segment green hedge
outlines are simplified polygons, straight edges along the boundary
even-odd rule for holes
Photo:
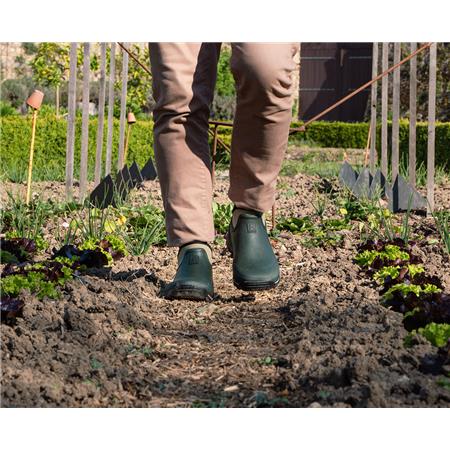
[[[299,144],[305,142],[310,145],[321,147],[346,148],[365,148],[367,140],[369,125],[365,123],[323,122],[313,122],[304,133],[297,133],[291,136],[289,140],[291,144]],[[439,122],[436,125],[436,165],[438,166],[450,168],[450,122],[443,123]],[[426,164],[428,125],[425,121],[417,124],[416,136],[417,138],[417,164],[421,163]],[[402,157],[407,157],[409,145],[409,121],[401,121],[399,129],[400,151]],[[381,124],[377,125],[377,148],[380,155],[381,141]],[[388,122],[388,142],[391,142],[391,131],[392,123]],[[291,127],[299,127],[302,123],[293,123]],[[388,147],[390,153],[390,144]]]
[[[35,180],[44,179],[64,179],[65,170],[66,136],[67,124],[66,120],[48,117],[38,117],[36,136],[34,163],[34,176]],[[6,174],[13,179],[23,179],[28,162],[28,158],[31,135],[31,118],[19,116],[13,117],[1,117],[0,122],[1,176]],[[130,139],[128,160],[135,160],[142,166],[153,153],[153,144],[152,123],[140,121],[133,125]],[[96,147],[97,119],[91,118],[89,124],[89,144],[88,155],[89,178],[93,180],[93,171],[95,160]],[[78,177],[80,157],[81,137],[81,118],[77,118],[76,128],[74,164],[75,177]],[[113,156],[112,163],[114,168],[117,161],[119,134],[119,121],[115,118],[113,136]],[[106,137],[107,127],[105,122],[104,135],[103,166],[105,162]]]
[[[38,118],[35,153],[35,179],[64,179],[67,123],[65,119],[56,119],[48,116]],[[24,179],[28,158],[29,145],[31,134],[31,118],[19,116],[0,117],[1,176],[7,175],[11,178]],[[298,144],[305,143],[311,146],[341,148],[364,148],[367,140],[368,123],[316,122],[309,126],[306,132],[292,135],[289,139],[290,144]],[[141,167],[153,153],[152,121],[139,121],[133,126],[129,148],[129,161],[136,160]],[[450,123],[436,123],[436,165],[450,168]],[[417,123],[417,163],[426,163],[427,139],[427,123]],[[92,180],[96,148],[97,118],[91,118],[89,126],[89,176]],[[401,121],[400,126],[400,150],[402,155],[408,155],[408,121]],[[75,177],[78,176],[80,153],[81,129],[81,118],[77,118],[75,156]],[[116,167],[119,130],[119,121],[115,119],[113,139],[113,167]],[[219,130],[219,137],[230,146],[232,128],[222,126]],[[218,160],[225,161],[229,160],[219,148]],[[381,125],[378,129],[377,148],[380,146]],[[291,125],[298,128],[302,123],[295,122]],[[105,148],[106,146],[106,123],[105,125]],[[389,134],[391,128],[389,123]]]

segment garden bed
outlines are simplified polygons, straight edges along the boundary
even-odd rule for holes
[[[25,293],[23,316],[1,326],[2,384],[1,401],[3,407],[60,406],[107,406],[267,407],[450,406],[450,390],[445,386],[443,373],[435,371],[436,348],[420,335],[415,336],[412,348],[403,345],[408,333],[402,325],[402,315],[384,307],[376,286],[353,261],[361,238],[358,226],[337,230],[340,238],[329,245],[314,246],[302,236],[283,229],[274,234],[273,244],[281,264],[281,282],[276,290],[247,295],[233,287],[231,279],[231,260],[220,235],[214,244],[214,279],[217,296],[213,302],[169,301],[158,297],[159,289],[174,276],[176,268],[176,249],[153,245],[146,255],[123,257],[110,268],[90,269],[71,280],[62,288],[60,299],[41,299]],[[317,211],[317,193],[325,184],[318,176],[298,174],[290,177],[280,177],[277,207],[278,218],[313,216]],[[412,216],[412,231],[425,236],[416,246],[429,275],[440,277],[445,292],[450,292],[450,260],[442,245],[432,219]],[[157,182],[147,182],[143,189],[133,194],[132,202],[137,205],[150,202],[161,209],[161,200]],[[45,258],[57,243],[55,230],[67,220],[63,214],[46,224],[44,237],[51,245],[40,257]],[[34,185],[45,197],[63,200],[63,183],[45,182]],[[228,178],[220,171],[216,183],[214,200],[220,204],[227,203]],[[436,205],[450,208],[449,185],[437,187]],[[24,188],[4,182],[3,188],[10,193]],[[325,188],[337,189],[333,183]]]

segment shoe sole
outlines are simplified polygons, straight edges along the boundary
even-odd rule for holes
[[[279,279],[274,282],[255,282],[242,280],[238,280],[233,276],[233,283],[235,287],[241,290],[246,291],[261,291],[270,290],[276,287],[279,283],[280,279]],[[233,257],[233,253],[230,234],[228,230],[225,236],[226,246],[232,257]]]
[[[278,279],[277,281],[273,282],[249,282],[244,280],[238,281],[235,279],[233,279],[233,283],[235,287],[241,290],[246,291],[261,291],[270,290],[274,288],[278,285],[280,280]]]
[[[212,299],[213,295],[209,294],[206,290],[184,287],[179,287],[168,293],[163,293],[163,297],[166,299],[175,300],[175,299],[196,300],[205,300]]]

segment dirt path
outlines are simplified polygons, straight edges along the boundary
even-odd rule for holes
[[[138,407],[161,406],[260,406],[300,407],[313,406],[450,406],[450,392],[436,384],[440,377],[426,373],[426,362],[435,350],[422,339],[413,349],[404,349],[403,342],[406,332],[401,325],[401,316],[380,306],[378,293],[352,262],[354,254],[354,236],[350,231],[340,249],[305,248],[292,234],[284,233],[274,245],[281,264],[282,280],[277,290],[247,296],[233,287],[231,280],[231,259],[222,246],[214,247],[214,269],[217,298],[212,302],[170,301],[159,298],[157,294],[162,284],[172,278],[176,270],[174,249],[155,247],[146,256],[125,258],[117,263],[111,271],[99,270],[70,282],[61,300],[43,302],[31,297],[27,299],[23,317],[13,326],[2,325],[2,406],[133,406]],[[311,213],[314,177],[298,176],[283,180],[295,194],[280,194],[279,211],[290,215]],[[427,249],[431,270],[443,277],[447,290],[450,286],[450,262],[437,245]],[[227,179],[221,177],[216,188],[216,201],[226,201]],[[157,186],[147,186],[147,191],[138,195],[150,195],[158,202]]]

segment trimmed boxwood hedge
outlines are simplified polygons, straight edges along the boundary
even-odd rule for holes
[[[49,172],[58,173],[64,177],[65,165],[67,121],[63,118],[59,119],[47,116],[38,118],[35,147],[34,164],[38,179],[44,168]],[[0,125],[1,169],[2,175],[16,170],[18,165],[24,166],[28,165],[28,157],[31,134],[31,118],[19,116],[0,117]],[[153,142],[152,123],[148,121],[140,121],[133,125],[129,147],[129,160],[136,160],[141,167],[153,153]],[[97,118],[92,118],[89,122],[89,143],[88,156],[89,178],[93,178],[96,148]],[[77,118],[76,127],[74,165],[75,177],[78,177],[80,158],[81,136],[81,118]],[[114,118],[113,145],[113,156],[112,163],[114,168],[117,161],[117,157],[119,137],[119,120]],[[105,122],[104,135],[103,168],[104,166],[107,127]]]
[[[307,128],[306,132],[293,134],[290,138],[289,143],[298,143],[305,142],[318,147],[347,148],[365,148],[367,141],[369,127],[368,123],[321,122],[314,122]],[[450,122],[440,123],[439,121],[436,125],[436,137],[435,141],[436,163],[437,166],[446,167],[450,169]],[[425,121],[417,124],[416,134],[417,144],[417,164],[423,163],[426,164],[428,129],[428,125]],[[400,154],[406,158],[408,154],[409,142],[409,121],[401,120],[399,128],[399,138]],[[377,125],[377,148],[380,155],[381,141],[381,124]],[[390,143],[392,122],[388,122],[388,141]],[[292,127],[299,127],[302,123],[293,123]],[[390,146],[388,146],[388,152],[390,153]]]
[[[368,123],[316,122],[310,125],[304,133],[297,133],[289,137],[290,144],[306,143],[318,147],[349,148],[364,148],[367,140]],[[35,153],[35,167],[38,174],[42,168],[64,174],[66,145],[66,120],[47,116],[38,118]],[[31,118],[20,116],[1,117],[0,139],[2,175],[9,173],[19,164],[25,169],[28,159],[28,153],[31,134]],[[133,126],[129,147],[129,161],[136,160],[141,167],[153,153],[152,121],[139,121]],[[450,168],[450,123],[436,123],[436,165]],[[426,163],[427,139],[427,123],[417,123],[417,161]],[[92,179],[96,148],[97,118],[91,118],[89,125],[89,174]],[[408,155],[408,121],[400,121],[400,150],[402,155]],[[75,177],[78,173],[81,137],[81,118],[78,118],[76,128],[75,157]],[[113,168],[117,160],[119,129],[119,122],[115,118],[113,140]],[[219,137],[230,146],[232,128],[222,126],[219,130]],[[377,148],[380,144],[381,126],[378,126]],[[291,127],[299,127],[302,123],[294,122]],[[105,147],[106,145],[106,123],[105,125]]]

